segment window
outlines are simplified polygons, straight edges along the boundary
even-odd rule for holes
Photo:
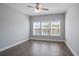
[[[43,22],[41,23],[42,27],[42,30],[41,28],[42,35],[45,35],[50,36],[51,30],[50,32],[51,26],[52,25],[48,22]]]
[[[51,22],[51,36],[60,36],[60,22]]]
[[[40,35],[40,22],[34,22],[33,25],[33,35]]]
[[[59,21],[57,22],[34,22],[33,25],[33,35],[37,35],[48,36],[60,36],[60,22]]]

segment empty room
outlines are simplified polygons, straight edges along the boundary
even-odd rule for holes
[[[79,3],[0,3],[0,56],[79,56]]]

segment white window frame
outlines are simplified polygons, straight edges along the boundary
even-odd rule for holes
[[[44,36],[60,36],[61,34],[60,28],[61,24],[60,21],[53,21],[49,22],[33,22],[33,35],[37,35]],[[43,32],[43,23],[47,23],[50,24],[50,29],[49,29],[51,33],[49,34],[51,35],[44,35]],[[53,30],[52,25],[52,24],[56,25],[54,24],[59,24],[59,34],[52,34],[52,28]],[[41,25],[38,27],[40,30],[40,34],[35,34],[35,30],[34,23],[39,23]],[[47,27],[46,29],[48,29]],[[44,29],[45,29],[45,28],[44,27]]]

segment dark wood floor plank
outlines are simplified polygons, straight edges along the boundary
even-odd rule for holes
[[[64,43],[65,42],[57,42],[43,41],[30,40],[28,41],[23,43],[11,48],[6,50],[2,52],[0,52],[0,55],[3,56],[73,56],[73,54],[71,52]]]

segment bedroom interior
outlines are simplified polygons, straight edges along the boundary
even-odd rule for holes
[[[79,3],[0,3],[0,56],[79,56]]]

